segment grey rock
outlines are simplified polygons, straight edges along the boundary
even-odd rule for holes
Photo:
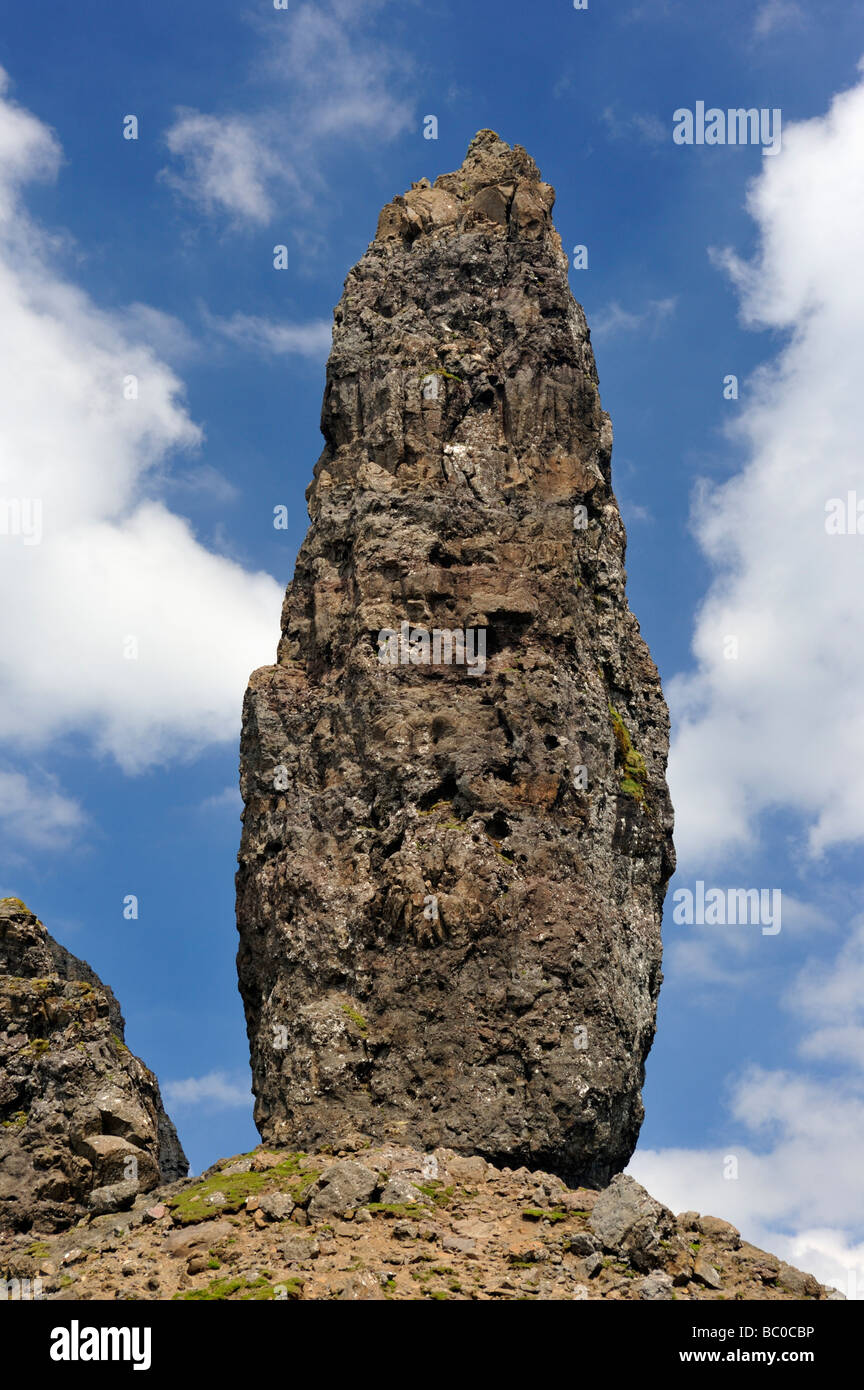
[[[472,1238],[448,1235],[443,1237],[441,1244],[443,1250],[448,1252],[465,1255],[473,1255],[476,1251],[476,1241]]]
[[[268,1219],[275,1221],[283,1221],[290,1217],[296,1204],[294,1200],[289,1194],[277,1191],[262,1194],[259,1199],[258,1208]]]
[[[727,1221],[710,1215],[700,1217],[693,1223],[693,1229],[710,1238],[716,1243],[731,1250],[740,1249],[741,1241],[740,1233],[736,1227]]]
[[[593,1254],[598,1248],[598,1238],[589,1232],[578,1232],[568,1238],[568,1247],[571,1253],[578,1256],[585,1256]]]
[[[422,1203],[427,1203],[428,1199],[425,1194],[408,1179],[399,1174],[396,1174],[390,1178],[381,1192],[379,1200],[386,1205],[402,1205]]]
[[[777,1278],[779,1284],[799,1298],[812,1297],[817,1297],[820,1290],[820,1285],[813,1275],[803,1272],[784,1262],[780,1262],[779,1271]]]
[[[663,1262],[664,1254],[660,1241],[669,1240],[675,1234],[675,1219],[670,1211],[654,1199],[631,1177],[619,1173],[596,1201],[589,1219],[589,1226],[605,1249],[619,1253],[638,1269],[647,1270]]]
[[[654,1271],[642,1280],[639,1295],[640,1299],[647,1301],[670,1301],[675,1298],[675,1294],[672,1279],[666,1274],[660,1271]]]
[[[318,1257],[320,1253],[319,1243],[314,1238],[297,1236],[289,1236],[282,1244],[282,1255],[286,1262],[302,1264]]]
[[[693,1279],[707,1287],[714,1289],[722,1289],[722,1280],[716,1268],[709,1263],[705,1258],[700,1257],[695,1260],[693,1270]]]
[[[368,1202],[378,1186],[378,1175],[359,1163],[345,1161],[333,1165],[324,1172],[316,1185],[307,1207],[309,1217],[315,1220],[344,1213]]]
[[[88,1207],[95,1215],[118,1211],[127,1210],[131,1208],[139,1192],[139,1186],[137,1181],[120,1181],[112,1185],[94,1189],[89,1193],[87,1201]]]
[[[250,1041],[256,1121],[264,1140],[310,1151],[353,1131],[427,1150],[438,1146],[601,1186],[630,1159],[643,1115],[640,1092],[660,982],[660,911],[673,862],[671,808],[665,781],[669,721],[657,672],[625,599],[624,527],[610,481],[611,424],[602,408],[587,322],[568,286],[568,261],[550,216],[555,195],[528,154],[486,130],[475,136],[461,169],[399,196],[382,211],[374,241],[348,277],[336,314],[322,413],[324,446],[307,493],[311,523],[286,594],[277,662],[252,674],[244,706],[240,777],[245,810],[237,880],[238,970]],[[455,663],[382,665],[380,631],[485,632],[485,669]]]

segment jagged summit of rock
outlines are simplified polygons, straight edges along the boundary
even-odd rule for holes
[[[185,1175],[189,1167],[172,1123],[164,1110],[155,1076],[125,1047],[123,1018],[117,999],[90,967],[57,943],[31,911],[17,898],[0,899],[0,1229],[61,1229],[85,1213],[107,1211],[130,1205],[138,1193]]]
[[[503,1164],[541,1166],[570,1180],[604,1183],[626,1164],[639,1133],[644,1062],[653,1037],[660,968],[660,914],[673,859],[666,766],[669,721],[656,669],[625,601],[624,528],[610,483],[611,425],[601,406],[587,323],[569,288],[567,261],[550,217],[555,196],[527,152],[481,130],[458,171],[418,183],[383,209],[374,241],[348,276],[337,310],[320,424],[325,443],[307,493],[311,523],[286,595],[276,664],[253,673],[244,708],[240,783],[246,807],[238,877],[239,978],[246,1011],[258,1126],[266,1141],[313,1149],[353,1130],[426,1149],[441,1144]]]
[[[439,233],[442,229],[465,230],[485,219],[506,228],[510,240],[550,240],[566,262],[560,239],[550,218],[555,198],[554,188],[543,182],[535,163],[521,146],[509,147],[493,130],[483,129],[471,141],[463,164],[458,171],[439,176],[432,185],[428,179],[421,179],[404,195],[399,195],[383,209],[379,219],[376,238],[379,242],[397,238],[409,244],[421,236]]]

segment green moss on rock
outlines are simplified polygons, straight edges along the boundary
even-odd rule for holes
[[[247,1197],[272,1190],[288,1193],[299,1203],[320,1175],[320,1170],[310,1165],[302,1152],[290,1155],[273,1167],[261,1172],[251,1171],[227,1175],[219,1171],[176,1194],[167,1202],[181,1225],[193,1224],[220,1215],[239,1211],[245,1204]]]

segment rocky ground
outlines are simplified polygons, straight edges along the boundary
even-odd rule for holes
[[[179,1181],[137,1198],[128,1212],[88,1217],[62,1235],[22,1233],[0,1241],[0,1271],[8,1278],[41,1280],[41,1296],[49,1300],[565,1300],[841,1300],[842,1295],[743,1240],[727,1221],[689,1211],[675,1217],[631,1178],[619,1174],[605,1190],[572,1189],[550,1174],[493,1167],[479,1157],[460,1157],[445,1149],[426,1152],[390,1145],[374,1147],[358,1136],[337,1152],[306,1155],[262,1146],[249,1154],[220,1161],[201,1178]]]

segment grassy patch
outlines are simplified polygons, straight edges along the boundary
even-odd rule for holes
[[[548,1221],[553,1224],[558,1222],[567,1220],[570,1213],[566,1211],[558,1209],[554,1210],[546,1210],[534,1208],[529,1208],[522,1211],[522,1218],[529,1221],[536,1222],[543,1220]]]
[[[354,1023],[361,1033],[366,1034],[368,1030],[368,1025],[365,1019],[355,1010],[349,1004],[342,1004],[342,1010],[343,1014]]]
[[[319,1175],[320,1170],[310,1165],[304,1152],[290,1155],[277,1165],[263,1172],[251,1172],[228,1175],[218,1172],[182,1191],[167,1201],[181,1225],[192,1224],[216,1216],[239,1211],[245,1204],[247,1197],[271,1190],[289,1193],[299,1204]],[[220,1192],[222,1199],[216,1201],[208,1200]]]
[[[620,764],[620,788],[621,792],[644,805],[646,797],[647,771],[643,757],[633,746],[629,733],[619,713],[610,702],[609,707],[617,749],[617,760]]]
[[[427,1209],[415,1203],[399,1204],[387,1204],[379,1202],[371,1202],[366,1205],[366,1209],[372,1213],[389,1217],[405,1216],[420,1217],[428,1215]]]
[[[445,1187],[441,1180],[432,1180],[427,1183],[415,1184],[422,1193],[430,1198],[436,1206],[447,1207],[452,1199],[455,1190],[453,1185]]]
[[[261,1275],[250,1282],[243,1278],[225,1278],[213,1280],[204,1288],[184,1291],[174,1295],[174,1301],[223,1301],[237,1297],[237,1301],[272,1301],[277,1298],[277,1290],[285,1289],[288,1300],[299,1298],[302,1291],[302,1283],[295,1279],[280,1280],[275,1286],[271,1284]]]

